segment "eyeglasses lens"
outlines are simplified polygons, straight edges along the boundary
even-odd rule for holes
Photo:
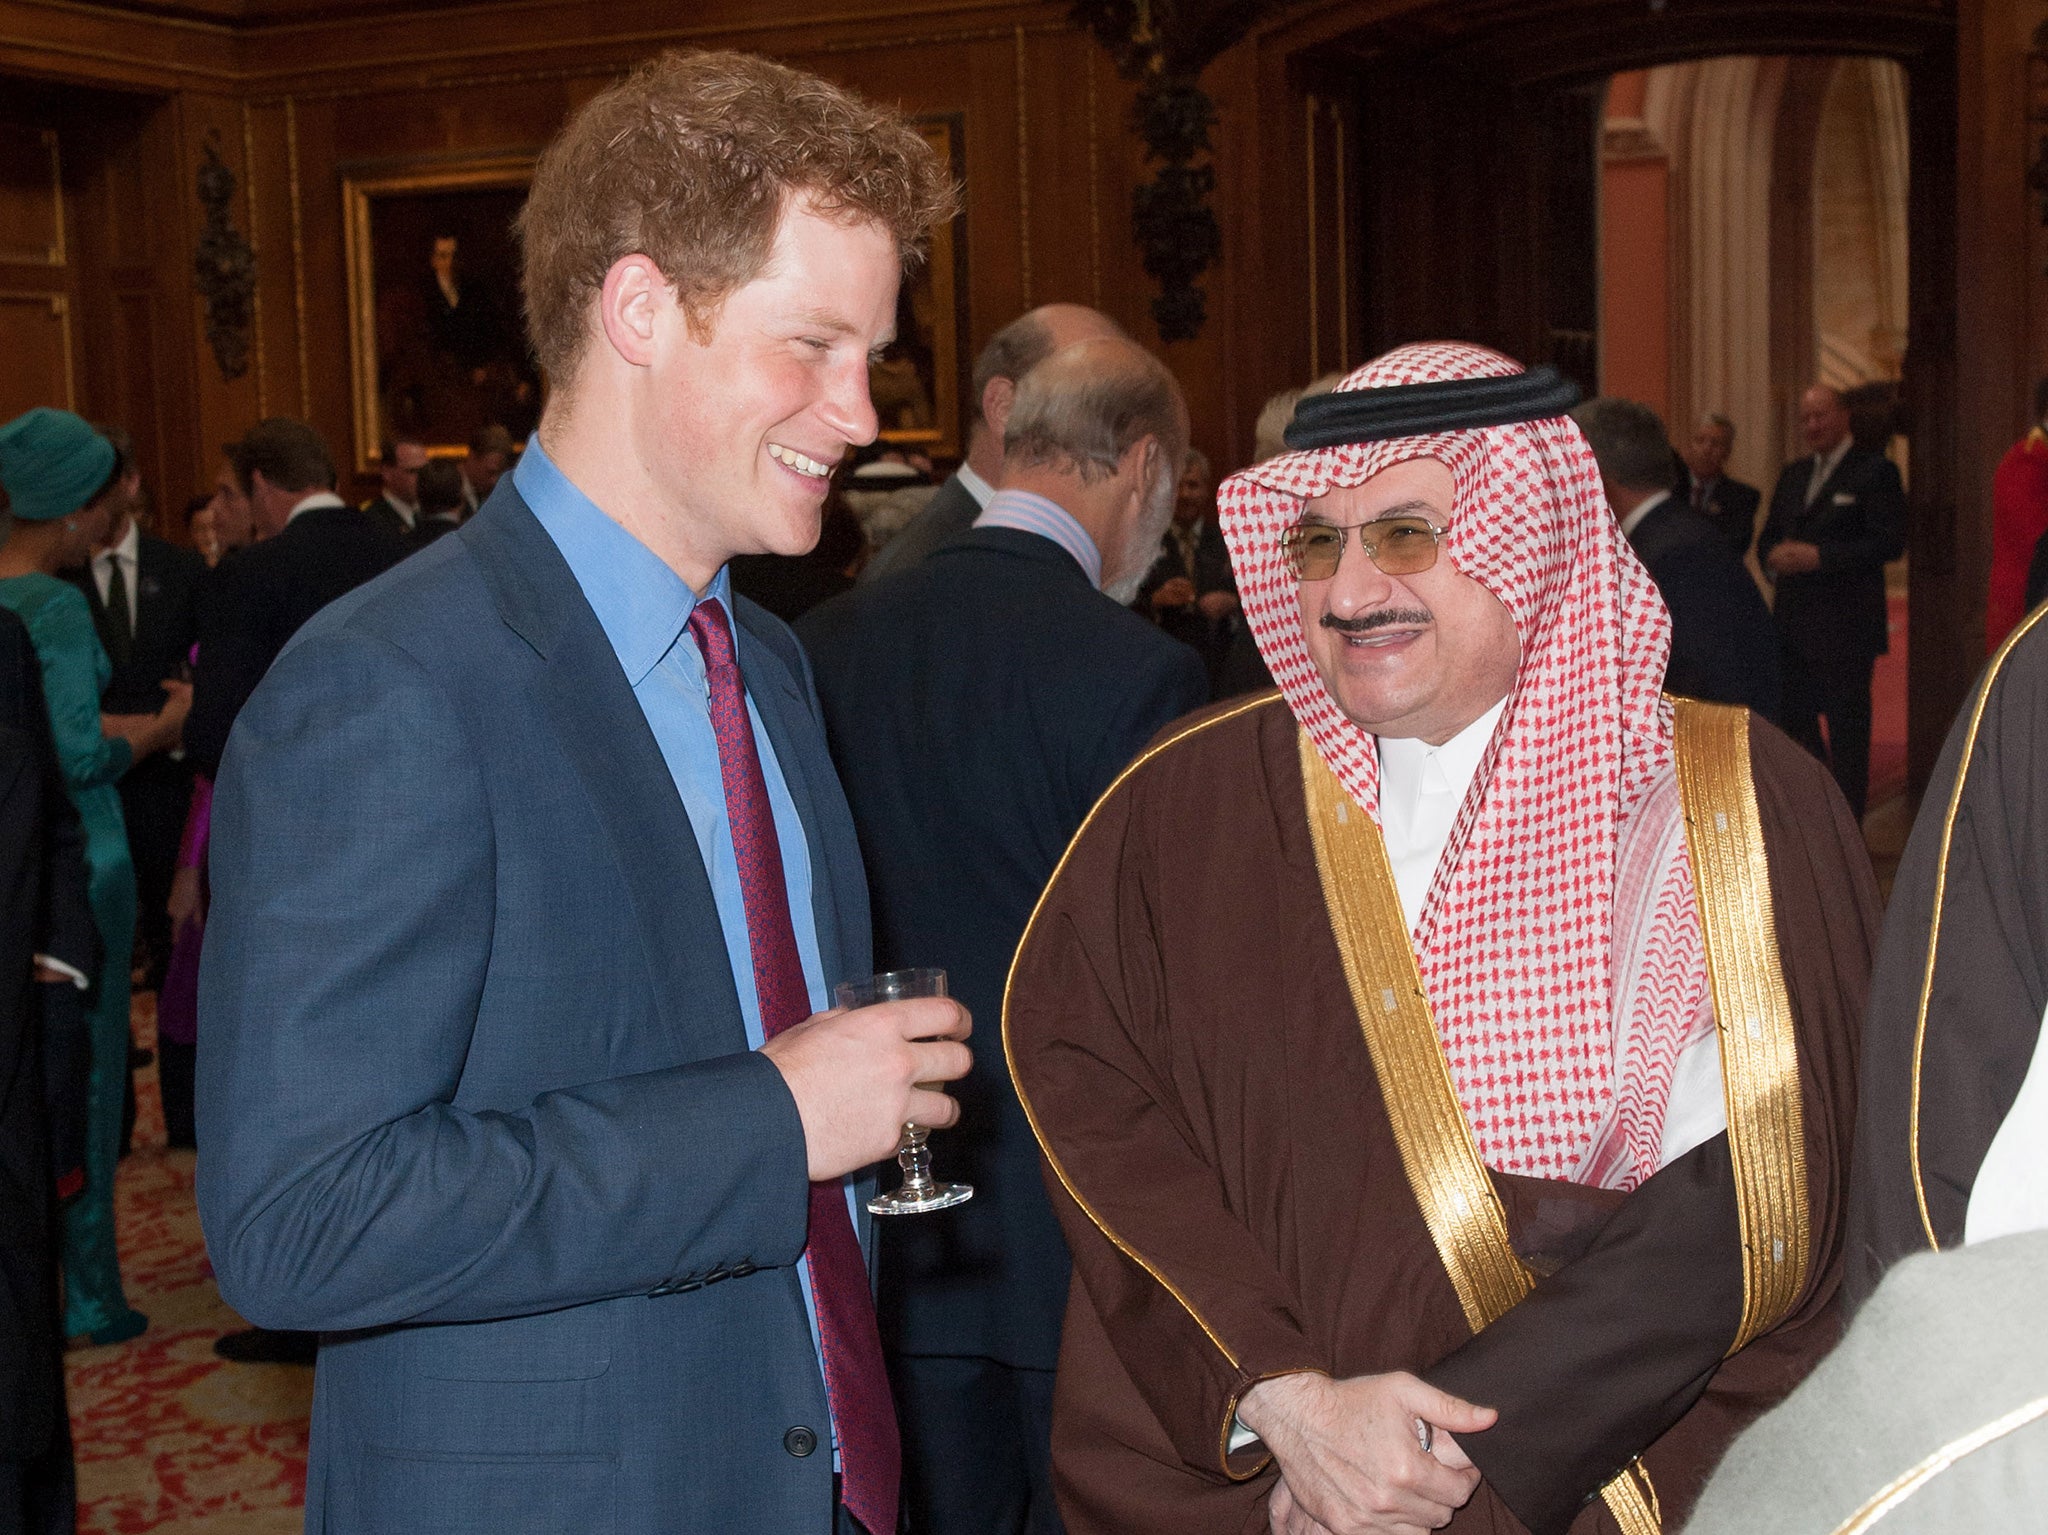
[[[1421,518],[1390,518],[1349,529],[1330,524],[1306,522],[1288,530],[1283,547],[1298,581],[1320,581],[1334,576],[1340,566],[1346,535],[1356,532],[1374,564],[1385,574],[1398,576],[1422,573],[1434,566],[1437,550],[1438,530]]]

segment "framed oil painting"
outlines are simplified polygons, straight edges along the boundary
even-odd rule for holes
[[[370,471],[379,442],[391,435],[416,436],[436,452],[457,453],[478,428],[497,422],[522,442],[538,421],[545,390],[527,347],[520,307],[518,247],[511,228],[534,170],[531,154],[364,169],[343,176],[357,470]],[[872,369],[870,383],[884,441],[944,459],[964,450],[963,414],[968,388],[968,360],[963,351],[967,292],[963,215],[933,231],[929,258],[900,294],[896,341]],[[961,117],[916,118],[914,124],[960,181],[963,156]]]
[[[539,419],[545,388],[527,347],[520,302],[518,246],[511,230],[533,172],[531,155],[430,162],[343,177],[357,469],[370,470],[380,441],[392,435],[415,436],[436,453],[458,453],[477,429],[499,423],[522,443]]]
[[[928,260],[900,292],[896,342],[870,372],[870,391],[880,420],[882,441],[937,457],[956,458],[964,452],[963,414],[969,390],[969,360],[962,349],[966,330],[965,211],[959,217],[933,231]],[[956,184],[962,180],[964,141],[961,117],[957,115],[915,118],[913,124],[950,169]]]

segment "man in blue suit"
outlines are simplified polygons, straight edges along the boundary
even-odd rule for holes
[[[890,1154],[904,1120],[948,1127],[958,1107],[936,1089],[969,1069],[964,1009],[935,998],[826,1014],[830,985],[871,969],[864,877],[802,653],[784,626],[730,593],[723,565],[734,553],[799,553],[815,540],[831,465],[876,432],[866,366],[893,326],[900,273],[955,195],[941,166],[908,125],[816,79],[737,54],[666,54],[589,103],[541,159],[521,221],[529,333],[556,390],[522,462],[464,528],[324,611],[287,648],[236,722],[219,781],[201,1008],[199,1204],[223,1296],[260,1325],[321,1331],[307,1500],[312,1531],[896,1532],[899,1453],[863,1255],[865,1167]]]
[[[1207,675],[1197,652],[1123,607],[1150,569],[1173,506],[1189,432],[1178,387],[1163,365],[1127,338],[1075,342],[1037,365],[1020,381],[1006,423],[1000,486],[971,529],[908,569],[832,600],[802,620],[838,761],[867,859],[883,965],[944,964],[958,996],[987,1022],[997,1017],[1011,957],[1058,858],[1096,800],[1160,727],[1207,701]],[[1067,1291],[1068,1255],[1044,1188],[1036,1141],[1011,1086],[996,1028],[976,1036],[977,1069],[963,1096],[963,1127],[942,1141],[945,1174],[975,1184],[976,1200],[939,1218],[891,1223],[881,1250],[882,1319],[906,1436],[906,1501],[919,1535],[1052,1535],[1060,1529],[1050,1476],[1051,1397]]]

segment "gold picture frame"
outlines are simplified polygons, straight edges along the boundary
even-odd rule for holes
[[[459,455],[474,428],[497,419],[520,440],[538,417],[544,387],[527,350],[518,297],[516,250],[509,227],[532,178],[535,154],[506,153],[344,170],[342,183],[356,470],[374,470],[379,442],[390,430],[421,438],[435,455]],[[459,303],[433,299],[442,241],[459,257],[463,243],[483,247],[476,283],[461,279],[455,288],[472,312],[461,317]],[[424,230],[431,248],[409,253]],[[407,263],[394,261],[395,245],[408,249]]]
[[[502,198],[506,226],[531,181],[536,157],[530,152],[344,169],[342,184],[356,470],[367,474],[376,468],[378,445],[389,426],[424,439],[431,454],[460,454],[468,433],[442,430],[430,405],[411,412],[424,419],[392,422],[392,340],[412,333],[393,321],[394,299],[425,279],[417,271],[392,271],[393,222],[429,228],[436,201]],[[964,407],[969,389],[962,339],[966,330],[965,212],[933,231],[927,260],[902,290],[896,343],[870,376],[884,442],[939,458],[958,458],[964,450]],[[912,119],[959,183],[965,156],[961,116],[954,114]],[[498,320],[490,367],[497,368],[513,335],[524,358],[524,329],[517,321],[515,280],[493,302]],[[527,402],[537,420],[539,398]],[[525,434],[508,421],[516,440]]]
[[[933,230],[926,262],[903,287],[898,310],[898,342],[871,373],[871,393],[881,422],[880,441],[937,458],[959,458],[964,451],[964,407],[969,390],[963,338],[966,333],[967,294],[965,209],[957,217]],[[912,125],[936,151],[958,185],[963,179],[964,151],[963,117],[953,114],[912,118]]]

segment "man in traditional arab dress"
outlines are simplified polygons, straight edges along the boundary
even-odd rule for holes
[[[1862,1059],[1862,1087],[1848,1223],[1846,1290],[1851,1306],[1861,1305],[1891,1265],[1912,1254],[2048,1227],[2048,1054],[2042,1022],[2048,1002],[2048,783],[2043,774],[2042,723],[2048,711],[2048,609],[2036,609],[1999,649],[1952,728],[1898,870],[1873,977]]]
[[[1710,1464],[1739,1428],[1786,1393],[1837,1337],[1841,1198],[1853,1112],[1854,1047],[1878,905],[1858,830],[1824,770],[1744,710],[1662,697],[1669,618],[1607,509],[1566,383],[1478,348],[1437,343],[1391,352],[1296,411],[1290,452],[1227,481],[1221,515],[1248,616],[1280,692],[1219,706],[1169,731],[1108,792],[1069,850],[1023,940],[1006,999],[1007,1047],[1075,1262],[1054,1415],[1055,1482],[1073,1535],[1141,1532],[1574,1531],[1677,1529]]]

